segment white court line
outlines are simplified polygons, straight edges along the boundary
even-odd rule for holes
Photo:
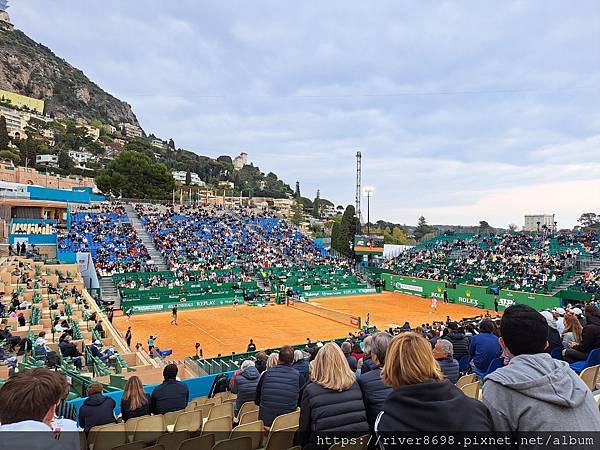
[[[183,319],[200,330],[210,337],[214,340],[218,341],[219,343],[223,345],[228,345],[201,327],[191,320],[187,318]]]

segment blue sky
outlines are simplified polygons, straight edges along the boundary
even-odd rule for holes
[[[423,213],[430,223],[475,224],[483,218],[495,226],[522,225],[524,213],[556,213],[560,227],[572,227],[581,212],[600,210],[600,1],[533,1],[391,1],[363,2],[346,0],[290,2],[274,1],[124,1],[13,0],[9,11],[16,26],[80,69],[104,89],[131,104],[144,129],[163,138],[173,137],[177,145],[204,155],[238,154],[242,150],[265,172],[274,171],[291,185],[300,179],[303,195],[313,197],[317,189],[338,204],[354,203],[354,156],[358,148],[363,152],[363,184],[375,186],[370,217],[412,224]]]

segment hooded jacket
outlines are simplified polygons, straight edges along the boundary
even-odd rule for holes
[[[600,429],[600,412],[590,390],[565,361],[554,359],[547,353],[515,356],[508,365],[497,370],[485,377],[483,388],[483,401],[492,411],[496,429],[503,431],[587,431]]]
[[[87,433],[93,426],[104,425],[112,423],[117,423],[113,412],[116,405],[115,399],[99,394],[94,394],[85,400],[79,411],[79,425]]]
[[[259,381],[260,375],[259,371],[253,366],[249,366],[241,373],[236,376],[231,393],[237,394],[234,410],[236,417],[243,403],[251,401],[254,401],[256,394],[256,389]]]
[[[447,380],[440,382],[431,380],[423,383],[402,386],[392,391],[384,402],[382,411],[375,422],[375,430],[378,434],[385,433],[412,432],[454,432],[458,430],[466,432],[493,431],[493,423],[491,415],[487,408],[479,401],[469,398],[457,387]]]

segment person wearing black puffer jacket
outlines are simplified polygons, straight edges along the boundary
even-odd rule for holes
[[[303,449],[311,449],[328,448],[326,438],[335,436],[356,437],[369,433],[369,427],[361,390],[356,380],[355,376],[346,363],[346,359],[340,347],[334,343],[328,343],[323,346],[310,366],[310,376],[311,382],[304,387],[302,398],[299,426],[294,439],[296,445],[301,445]]]
[[[445,379],[432,354],[430,343],[422,336],[412,331],[395,337],[388,348],[385,365],[382,371],[382,380],[394,389],[384,403],[382,411],[377,418],[374,427],[379,440],[383,442],[381,438],[403,432],[455,432],[459,430],[463,432],[494,432],[493,420],[490,412],[483,403],[467,397],[461,390]]]
[[[470,341],[468,337],[464,334],[464,330],[458,327],[458,324],[455,322],[451,322],[447,324],[448,329],[448,333],[441,338],[448,339],[453,345],[454,357],[457,361],[461,359],[464,355],[469,355]]]
[[[92,383],[87,389],[88,398],[84,402],[79,411],[78,421],[80,426],[86,434],[95,426],[104,425],[112,423],[116,423],[116,419],[114,415],[114,410],[116,403],[114,399],[102,395],[103,387],[100,383]]]
[[[370,371],[378,368],[378,365],[374,363],[371,357],[372,346],[372,335],[370,335],[365,338],[363,342],[364,346],[364,356],[360,363],[360,374],[363,375]]]
[[[240,367],[240,372],[234,379],[231,391],[233,394],[237,394],[236,401],[234,407],[234,414],[237,415],[243,403],[247,402],[254,401],[256,394],[256,389],[260,378],[260,374],[256,368],[254,362],[250,360],[245,360]]]
[[[294,349],[290,346],[285,346],[280,349],[278,360],[278,364],[267,369],[261,376],[257,385],[255,403],[256,405],[260,406],[259,413],[259,419],[262,420],[265,426],[270,427],[273,421],[277,416],[295,411],[298,406],[302,379],[298,371],[292,367],[294,354]]]
[[[362,391],[365,407],[367,412],[368,422],[371,429],[373,428],[375,421],[382,408],[384,402],[393,389],[384,384],[381,378],[381,367],[383,367],[388,347],[393,338],[388,332],[380,332],[373,335],[370,344],[371,348],[370,353],[375,368],[363,374],[357,379]]]

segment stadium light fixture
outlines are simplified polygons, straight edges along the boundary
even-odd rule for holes
[[[370,237],[370,199],[374,192],[375,188],[371,186],[365,186],[363,189],[363,195],[367,197],[367,232]]]

